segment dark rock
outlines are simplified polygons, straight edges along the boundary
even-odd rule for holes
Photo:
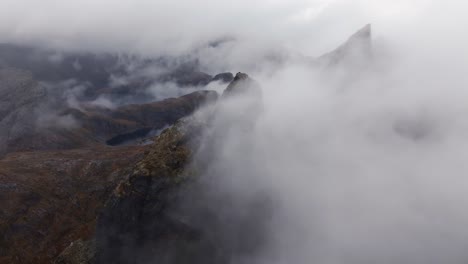
[[[234,79],[224,91],[221,97],[222,103],[218,104],[217,112],[219,112],[219,116],[223,118],[225,124],[219,126],[222,127],[227,127],[231,126],[231,123],[236,124],[240,127],[244,125],[248,127],[255,125],[257,118],[263,110],[263,100],[262,91],[260,85],[246,74],[238,72]]]
[[[244,95],[257,97],[261,97],[261,90],[259,84],[248,76],[247,74],[239,72],[225,90],[222,95],[222,97],[227,97],[233,95]]]
[[[214,80],[215,82],[220,81],[225,83],[229,83],[234,80],[234,75],[232,73],[228,72],[224,73],[221,73],[214,76],[211,81],[213,82]]]

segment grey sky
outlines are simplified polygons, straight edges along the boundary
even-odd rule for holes
[[[466,20],[462,12],[467,5],[463,1],[421,0],[303,0],[281,1],[277,0],[203,1],[180,0],[172,1],[126,0],[115,1],[109,0],[46,0],[42,1],[28,0],[0,0],[0,35],[4,41],[15,41],[26,42],[37,41],[58,46],[84,49],[95,48],[104,49],[133,50],[158,54],[179,53],[221,37],[232,36],[244,41],[249,41],[249,45],[285,47],[312,55],[317,55],[333,47],[358,28],[367,23],[373,23],[379,35],[403,34],[406,28],[420,31],[414,34],[425,34],[430,27],[443,27],[463,24]]]

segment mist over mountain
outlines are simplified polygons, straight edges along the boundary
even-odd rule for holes
[[[466,4],[455,0],[369,1],[324,0],[184,1],[57,1],[3,0],[0,4],[0,263],[120,264],[220,264],[309,263],[410,264],[467,263],[468,182],[466,178],[468,91],[468,69]]]

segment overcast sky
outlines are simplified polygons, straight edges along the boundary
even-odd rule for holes
[[[463,12],[468,5],[464,1],[450,0],[292,0],[287,1],[273,0],[248,0],[228,1],[210,0],[200,1],[186,0],[164,1],[136,0],[76,0],[0,0],[0,36],[3,42],[41,42],[51,45],[84,49],[104,49],[131,50],[156,54],[167,53],[177,54],[219,38],[230,37],[249,42],[249,46],[256,45],[262,47],[274,46],[302,52],[309,55],[317,55],[330,49],[342,42],[349,34],[368,23],[373,23],[377,37],[407,34],[424,34],[434,27],[448,27],[444,30],[456,31],[453,25],[459,25],[460,34],[466,20]]]

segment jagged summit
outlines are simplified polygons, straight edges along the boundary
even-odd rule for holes
[[[235,77],[234,80],[241,80],[249,78],[250,77],[246,74],[241,72],[238,72]]]
[[[238,72],[232,81],[227,87],[224,91],[222,96],[224,97],[236,94],[250,93],[261,94],[260,89],[258,83],[251,78],[247,74],[240,72]]]
[[[327,65],[334,65],[343,62],[351,60],[354,62],[357,60],[369,59],[372,54],[372,28],[371,24],[367,24],[362,28],[348,38],[346,42],[334,50],[318,58],[318,61]]]
[[[372,28],[371,24],[368,24],[366,25],[355,33],[349,38],[348,42],[350,42],[354,41],[358,39],[362,40],[363,39],[367,41],[370,41],[372,37]]]

